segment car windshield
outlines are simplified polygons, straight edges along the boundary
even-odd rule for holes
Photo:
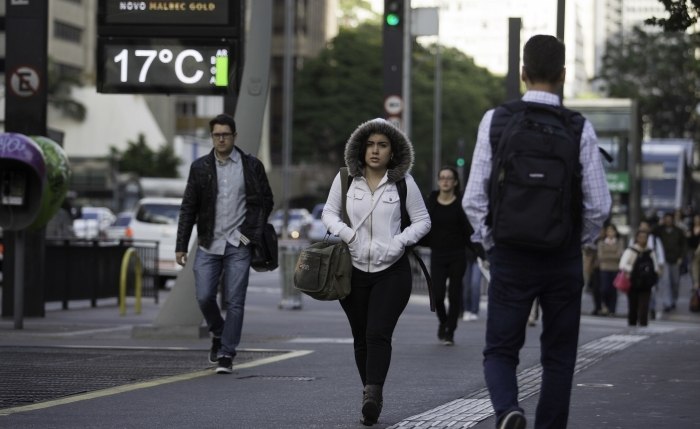
[[[160,224],[176,224],[178,219],[180,207],[176,205],[168,204],[159,204],[154,203],[150,204],[145,204],[140,207],[136,216],[139,221]]]
[[[130,215],[126,216],[120,216],[116,219],[112,225],[112,226],[123,227],[127,227],[130,222],[132,217],[133,216]]]
[[[87,219],[94,220],[98,219],[98,217],[97,213],[83,213],[81,217],[83,219]]]

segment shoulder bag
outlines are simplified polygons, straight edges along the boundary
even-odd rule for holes
[[[352,265],[351,256],[347,244],[342,241],[335,243],[328,242],[328,234],[323,241],[311,244],[300,253],[295,269],[293,280],[296,289],[317,300],[336,300],[345,298],[351,292],[351,282]],[[351,225],[346,210],[346,203],[348,184],[348,169],[344,166],[340,169],[341,187],[341,215],[345,223]]]

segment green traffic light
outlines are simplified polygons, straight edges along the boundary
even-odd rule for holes
[[[386,15],[386,21],[387,25],[392,26],[397,26],[400,22],[400,17],[395,13],[390,13]]]
[[[465,161],[464,158],[458,158],[456,162],[457,166],[459,167],[463,167],[465,165]]]

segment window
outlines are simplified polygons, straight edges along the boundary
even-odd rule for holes
[[[56,20],[54,23],[54,37],[63,40],[77,43],[81,43],[82,35],[83,30],[75,26],[61,22]]]

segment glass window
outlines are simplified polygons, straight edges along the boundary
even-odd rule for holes
[[[63,40],[77,43],[81,43],[82,35],[83,30],[75,26],[56,20],[54,22],[54,37]]]

